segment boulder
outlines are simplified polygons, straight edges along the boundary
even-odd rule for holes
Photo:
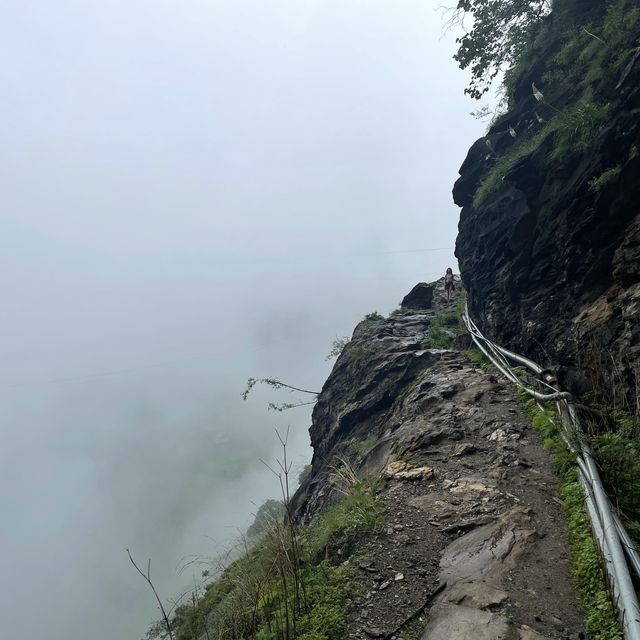
[[[433,304],[434,284],[429,284],[422,282],[416,285],[404,298],[401,303],[401,309],[431,309]]]
[[[438,603],[432,607],[429,613],[429,622],[419,640],[422,640],[481,640],[514,640],[518,637],[516,628],[500,615],[464,606],[445,603]]]

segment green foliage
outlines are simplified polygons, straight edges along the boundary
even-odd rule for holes
[[[285,512],[284,508],[284,504],[282,500],[268,499],[259,507],[255,515],[254,520],[247,530],[247,536],[254,539],[262,536],[267,533],[274,523],[283,520]]]
[[[513,64],[525,49],[542,19],[549,12],[551,3],[547,0],[531,0],[527,2],[509,2],[505,0],[459,0],[451,19],[451,25],[462,25],[466,17],[471,24],[471,28],[455,41],[460,45],[454,57],[462,69],[471,69],[471,82],[464,92],[477,100],[488,90],[492,81],[504,66]]]
[[[492,168],[478,186],[475,193],[473,202],[474,206],[478,206],[485,200],[487,196],[496,191],[501,185],[506,174],[521,160],[535,152],[545,139],[551,133],[548,125],[531,136],[517,141],[514,144],[507,152],[496,160]]]
[[[361,322],[357,325],[354,331],[354,337],[361,336],[365,332],[371,327],[384,320],[384,317],[376,311],[374,311],[365,315]]]
[[[309,604],[308,609],[292,620],[290,596],[286,597],[281,582],[273,582],[270,589],[261,600],[258,609],[267,622],[260,630],[261,636],[270,640],[278,640],[283,636],[280,630],[286,628],[287,616],[289,620],[289,628],[295,627],[295,640],[344,640],[347,631],[346,614],[351,598],[356,595],[354,583],[355,570],[347,564],[335,566],[327,561],[322,561],[317,564],[307,566],[304,571],[304,581],[306,594]]]
[[[427,342],[430,348],[437,349],[450,349],[454,347],[455,341],[455,335],[465,329],[461,319],[462,310],[465,301],[461,298],[456,308],[440,314],[430,319],[427,338]]]
[[[593,425],[589,443],[601,474],[604,486],[624,521],[626,527],[636,544],[640,546],[640,423],[636,417],[625,411],[604,406],[599,407],[605,417],[605,429],[600,425]]]
[[[298,624],[299,640],[342,640],[346,637],[347,629],[345,613],[355,593],[355,569],[347,564],[332,566],[328,561],[323,561],[309,571],[306,582],[309,598],[314,604],[310,611],[301,618]]]
[[[429,327],[427,342],[430,348],[435,349],[451,349],[454,344],[454,339],[447,330],[439,324],[432,322]]]
[[[379,440],[378,436],[372,435],[365,439],[360,439],[352,438],[348,446],[348,452],[351,454],[365,455]]]
[[[640,7],[632,0],[619,0],[607,3],[606,11],[600,20],[585,25],[573,26],[566,31],[563,38],[564,43],[553,59],[553,64],[544,76],[544,80],[551,86],[558,84],[570,84],[575,86],[584,101],[593,101],[610,94],[617,81],[622,70],[638,49],[638,30],[640,26]]]
[[[415,313],[415,310],[408,308],[406,308],[398,307],[390,313],[390,317],[400,316],[403,315]]]
[[[350,341],[350,338],[347,336],[342,336],[342,337],[334,339],[331,344],[331,349],[329,353],[325,359],[327,361],[338,357]]]
[[[594,456],[602,473],[604,484],[608,494],[628,522],[633,525],[630,529],[636,534],[638,543],[640,543],[639,529],[640,517],[640,439],[624,432],[609,432],[593,437],[592,448]]]
[[[336,485],[343,498],[318,514],[307,527],[296,527],[295,531],[270,518],[283,503],[268,501],[256,513],[263,515],[265,534],[241,557],[224,569],[215,580],[206,585],[203,595],[194,598],[192,604],[176,607],[172,623],[176,640],[198,640],[205,635],[205,623],[210,638],[230,640],[246,640],[253,638],[264,640],[292,640],[294,627],[296,640],[344,640],[346,632],[346,617],[352,597],[357,594],[354,579],[354,570],[347,562],[336,566],[326,560],[329,547],[345,546],[361,534],[378,530],[383,523],[376,485],[356,478],[351,470],[344,468],[336,471]],[[304,589],[304,604],[296,607],[294,567],[282,564],[283,553],[288,558],[294,539],[300,554],[299,577]],[[163,639],[163,626],[154,623],[147,635],[148,640]],[[268,522],[277,523],[269,528]]]
[[[408,462],[410,461],[410,455],[406,448],[406,444],[401,440],[396,440],[391,450],[392,460],[397,461],[398,460]]]
[[[562,158],[570,153],[584,151],[592,140],[597,129],[607,118],[609,111],[608,105],[598,105],[590,103],[585,103],[572,108],[560,111],[537,131],[517,141],[505,154],[498,158],[493,166],[484,179],[480,183],[474,196],[474,205],[479,206],[489,194],[497,190],[502,183],[504,178],[518,163],[538,150],[544,141],[551,137],[553,144],[550,154],[550,158]]]
[[[599,105],[587,102],[566,110],[559,112],[549,124],[554,135],[554,147],[551,154],[551,158],[561,158],[572,152],[580,152],[587,149],[598,127],[605,122],[609,114],[609,105]]]
[[[524,73],[528,73],[540,57],[552,55],[551,60],[540,79],[542,91],[550,95],[566,95],[567,86],[575,87],[571,104],[556,105],[541,101],[535,119],[523,130],[515,131],[517,137],[508,149],[495,159],[493,165],[476,189],[474,205],[478,206],[492,193],[498,189],[511,170],[541,148],[543,144],[550,143],[547,151],[550,161],[562,159],[575,153],[584,153],[589,147],[600,126],[607,121],[609,114],[608,102],[616,92],[616,85],[624,68],[640,49],[640,8],[635,0],[614,0],[592,7],[591,11],[583,10],[579,2],[557,3],[552,20],[545,21],[538,27],[535,21],[530,23],[527,44],[517,49],[517,53],[511,56],[514,63],[504,76],[507,95],[511,98]],[[591,189],[596,191],[617,177],[615,166],[590,182]],[[478,0],[489,11],[490,2]]]
[[[622,634],[617,620],[616,611],[611,601],[605,582],[599,551],[592,534],[589,519],[584,507],[582,493],[575,470],[567,473],[562,480],[560,493],[567,514],[569,534],[573,563],[573,573],[582,609],[585,615],[585,625],[588,637],[593,640],[622,640]]]
[[[354,479],[342,499],[337,503],[328,507],[317,516],[310,524],[306,533],[310,555],[318,557],[331,545],[350,545],[358,536],[379,530],[383,523],[382,513],[377,491],[377,484],[368,481]]]
[[[473,363],[484,370],[488,372],[496,372],[497,370],[494,366],[484,355],[478,348],[475,346],[465,351],[466,357]]]
[[[321,392],[304,389],[287,384],[274,377],[270,377],[258,379],[252,377],[247,380],[247,384],[245,389],[241,395],[245,402],[255,386],[259,384],[265,385],[276,391],[284,389],[290,392],[298,392],[307,394],[314,396],[314,400],[307,402],[279,403],[269,402],[267,406],[269,410],[280,412],[293,408],[313,404],[317,401],[317,396]]]
[[[621,171],[620,165],[617,165],[606,170],[599,176],[589,181],[589,186],[590,190],[597,192],[601,190],[603,187],[612,182],[618,177]]]

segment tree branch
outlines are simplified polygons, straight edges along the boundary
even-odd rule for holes
[[[164,622],[166,626],[170,639],[174,640],[174,638],[168,616],[156,589],[150,577],[150,573],[151,559],[148,560],[147,573],[144,573],[135,562],[129,549],[127,547],[126,551],[131,562],[137,571],[149,585],[155,596],[163,616]]]

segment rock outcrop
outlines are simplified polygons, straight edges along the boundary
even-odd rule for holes
[[[551,461],[515,396],[496,376],[476,367],[451,337],[451,348],[433,348],[433,335],[446,326],[456,333],[455,301],[447,305],[440,281],[429,310],[401,310],[386,318],[371,316],[356,327],[352,339],[338,359],[319,396],[310,431],[314,452],[312,469],[294,499],[297,516],[307,522],[325,506],[342,497],[332,481],[336,468],[347,462],[360,479],[381,482],[379,492],[384,519],[383,530],[357,541],[356,546],[331,550],[358,569],[361,588],[349,618],[350,639],[393,638],[408,620],[415,620],[422,638],[431,640],[472,638],[504,639],[581,638],[582,624],[571,589],[568,544]]]
[[[434,285],[422,282],[414,287],[404,298],[401,303],[401,309],[415,309],[426,310],[431,308],[433,301]]]
[[[640,378],[640,87],[640,57],[617,32],[629,30],[627,41],[636,43],[640,28],[631,21],[632,2],[617,23],[603,15],[605,3],[590,2],[577,9],[574,30],[548,25],[548,37],[529,56],[525,56],[511,89],[509,110],[470,149],[452,193],[457,204],[462,207],[456,250],[473,318],[489,337],[518,351],[564,367],[564,383],[573,390],[602,392],[618,386],[618,404],[624,396],[629,406],[634,403]],[[586,32],[580,28],[581,10],[591,22]],[[533,89],[543,92],[543,99],[536,99]],[[567,43],[567,33],[575,33],[571,42]]]

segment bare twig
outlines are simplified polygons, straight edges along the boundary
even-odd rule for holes
[[[275,390],[286,389],[290,391],[294,391],[308,394],[314,396],[314,400],[307,402],[283,403],[279,403],[268,402],[268,409],[281,412],[292,408],[315,403],[320,392],[301,388],[285,383],[278,379],[271,377],[258,379],[256,378],[248,378],[247,385],[241,397],[246,401],[253,388],[258,384],[265,384]]]
[[[152,590],[155,596],[162,614],[170,639],[174,640],[171,625],[166,611],[155,587],[150,577],[150,573],[151,559],[148,560],[147,570],[146,575],[135,562],[129,549],[126,549],[129,558],[132,564],[140,575],[144,578]]]
[[[599,37],[591,32],[584,26],[582,26],[582,30],[588,35],[603,43],[604,44],[606,44],[604,40],[603,40]]]

